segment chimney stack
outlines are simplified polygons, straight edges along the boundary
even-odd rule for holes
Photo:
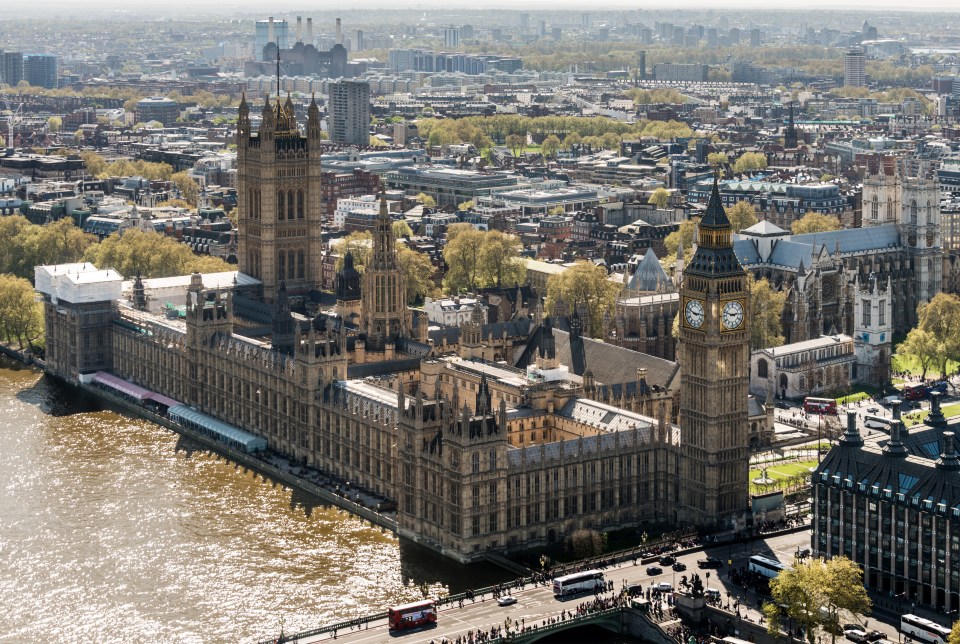
[[[308,17],[307,20],[307,43],[305,44],[311,45],[315,45],[313,30],[312,22],[312,18]]]
[[[268,34],[267,38],[268,42],[275,42],[274,29],[274,18],[269,16],[268,30]]]
[[[341,19],[337,17],[336,22],[336,38],[335,43],[341,45],[342,45],[342,36]]]
[[[296,23],[296,42],[302,42],[302,20],[301,16],[297,16]]]

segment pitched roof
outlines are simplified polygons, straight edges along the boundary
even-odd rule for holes
[[[740,231],[739,235],[758,237],[772,236],[789,235],[789,232],[773,224],[767,220],[762,220],[751,226]]]
[[[627,285],[630,289],[640,292],[655,292],[673,287],[670,281],[652,248],[648,248],[644,256],[637,266]]]
[[[578,337],[571,342],[570,333],[554,328],[553,332],[556,342],[556,354],[560,363],[566,365],[576,374],[582,376],[587,369],[593,372],[596,382],[606,385],[636,384],[638,368],[646,369],[646,380],[649,385],[670,389],[679,376],[679,364],[675,362],[589,338]]]

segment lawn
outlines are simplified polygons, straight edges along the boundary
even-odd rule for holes
[[[811,460],[772,466],[767,468],[767,477],[776,481],[769,488],[758,486],[753,483],[754,479],[762,477],[762,469],[751,469],[749,475],[751,493],[760,493],[782,488],[777,483],[785,484],[791,478],[801,474],[809,475],[811,467],[817,466],[817,460]]]
[[[908,372],[915,376],[921,376],[923,372],[918,359],[911,354],[897,353],[892,356],[891,366],[894,372]],[[936,378],[941,376],[938,364],[933,364],[927,369],[926,378]],[[947,359],[946,368],[948,373],[956,373],[960,363]]]
[[[903,422],[906,427],[910,427],[924,422],[929,412],[925,410],[921,411],[914,411],[903,415]],[[957,403],[949,405],[943,406],[941,410],[945,418],[950,418],[953,416],[960,415],[960,403]]]

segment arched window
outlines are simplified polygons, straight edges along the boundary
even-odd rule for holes
[[[888,197],[887,201],[886,214],[885,219],[888,221],[892,221],[894,218],[894,209],[892,197]]]
[[[288,279],[293,279],[295,276],[296,265],[295,262],[295,254],[292,250],[288,252]]]
[[[285,272],[285,254],[281,251],[278,255],[278,261],[277,274],[280,279],[283,279]]]
[[[926,203],[926,224],[933,224],[933,209],[930,201],[928,200]]]
[[[917,224],[917,204],[916,200],[911,200],[910,209],[910,224]]]
[[[472,455],[472,473],[479,473],[480,469],[480,457],[479,453],[475,452]]]
[[[298,252],[297,273],[297,277],[301,279],[305,277],[305,256],[303,250],[299,250]]]
[[[874,220],[878,219],[879,209],[878,197],[875,194],[872,199],[871,206],[871,219]]]
[[[304,193],[302,189],[299,189],[297,197],[297,219],[304,219]]]
[[[277,219],[281,221],[284,217],[285,209],[285,193],[282,191],[278,191],[277,198]]]
[[[787,388],[789,383],[787,374],[781,373],[779,380],[780,387],[782,395]]]
[[[768,362],[764,359],[760,359],[758,362],[758,378],[768,378]]]
[[[287,219],[292,221],[295,217],[295,198],[293,190],[290,190],[288,194],[288,200]]]

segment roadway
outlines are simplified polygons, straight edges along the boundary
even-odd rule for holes
[[[581,595],[559,600],[554,597],[551,586],[528,586],[524,589],[514,589],[511,593],[519,601],[510,607],[500,607],[490,594],[473,602],[465,601],[462,609],[455,605],[442,607],[439,611],[437,625],[430,628],[416,629],[399,634],[389,634],[385,620],[372,622],[361,630],[342,630],[337,633],[338,641],[364,644],[397,640],[407,644],[415,644],[441,641],[445,637],[451,641],[478,629],[489,631],[492,626],[503,626],[507,618],[527,625],[540,624],[546,619],[559,616],[562,610],[575,610],[578,605],[593,598],[592,594]],[[728,560],[733,560],[734,566],[745,566],[747,558],[754,553],[764,553],[787,563],[792,562],[798,549],[808,548],[810,544],[809,529],[748,543],[710,547],[680,556],[676,559],[686,565],[687,571],[675,572],[668,565],[661,574],[652,576],[646,574],[647,565],[627,563],[605,568],[605,578],[614,582],[614,594],[627,585],[642,583],[645,587],[661,582],[669,582],[675,587],[682,577],[700,573],[706,587],[719,588],[725,598],[726,584],[716,578],[719,571],[725,579]],[[724,561],[723,570],[699,570],[695,561],[709,555]],[[298,641],[303,642],[327,641],[333,638],[332,632]],[[756,621],[760,614],[754,610],[748,613]],[[603,593],[601,597],[610,597],[613,593]],[[705,573],[710,573],[710,579],[705,578]]]

